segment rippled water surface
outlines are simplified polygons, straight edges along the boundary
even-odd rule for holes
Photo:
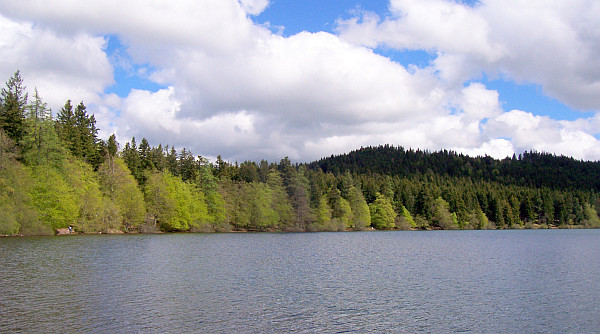
[[[190,234],[0,238],[0,332],[113,333],[170,333],[359,332],[594,333],[600,332],[600,230],[525,230],[521,231],[464,231],[256,234]]]

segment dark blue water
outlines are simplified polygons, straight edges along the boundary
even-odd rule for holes
[[[122,333],[179,333],[356,332],[600,333],[600,230],[522,230],[518,231],[457,231],[271,234],[190,234],[0,238],[0,332]]]

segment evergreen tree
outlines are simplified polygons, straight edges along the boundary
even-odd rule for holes
[[[154,169],[154,165],[151,158],[151,148],[146,138],[142,138],[138,149],[141,167],[142,170],[146,171],[150,171]]]
[[[145,177],[143,169],[142,170],[141,159],[136,144],[135,137],[132,137],[131,143],[127,142],[123,151],[122,154],[123,159],[127,165],[132,174],[140,186],[143,186],[145,183]]]
[[[56,122],[55,126],[57,134],[61,140],[65,143],[66,147],[72,152],[76,150],[75,145],[76,139],[77,141],[75,130],[75,117],[73,112],[73,108],[71,104],[71,100],[67,100],[65,104],[58,113]]]
[[[23,159],[26,164],[33,165],[49,164],[55,167],[60,168],[65,157],[65,153],[57,134],[51,116],[51,111],[47,106],[47,104],[43,102],[36,88],[34,99],[27,107],[28,111],[28,115],[25,121],[25,133],[22,141],[23,151]]]
[[[6,83],[6,87],[1,90],[0,97],[0,126],[13,141],[19,143],[23,137],[25,130],[25,118],[28,95],[25,90],[26,88],[23,84],[23,79],[21,78],[20,71],[17,70],[11,78]]]

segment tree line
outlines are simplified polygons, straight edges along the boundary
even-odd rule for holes
[[[138,143],[134,137],[120,149],[115,134],[104,140],[99,138],[94,115],[88,115],[84,102],[74,105],[69,99],[55,117],[36,91],[30,101],[19,70],[6,83],[0,94],[0,211],[0,234],[9,235],[53,234],[58,229],[70,226],[79,232],[232,231],[334,231],[376,229],[462,229],[560,227],[600,227],[598,187],[589,179],[598,173],[597,163],[584,163],[567,158],[529,152],[519,157],[500,161],[486,157],[472,158],[445,151],[432,153],[387,146],[366,149],[308,164],[293,164],[287,157],[274,164],[267,161],[226,162],[219,156],[214,163],[185,149],[159,145],[153,148],[144,137]],[[538,175],[547,176],[538,165],[526,161],[544,161],[560,171],[551,181],[541,181]],[[574,173],[584,173],[574,179]]]

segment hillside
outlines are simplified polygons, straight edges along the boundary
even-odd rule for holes
[[[576,160],[572,158],[545,153],[529,152],[501,160],[494,159],[488,156],[475,158],[449,151],[430,152],[386,145],[375,147],[367,147],[344,154],[321,159],[308,165],[309,169],[321,168],[325,172],[337,174],[347,171],[356,174],[375,174],[404,177],[432,173],[437,175],[455,177],[463,177],[508,185],[516,185],[537,188],[549,188],[559,190],[585,190],[600,191],[600,162],[589,162]]]

